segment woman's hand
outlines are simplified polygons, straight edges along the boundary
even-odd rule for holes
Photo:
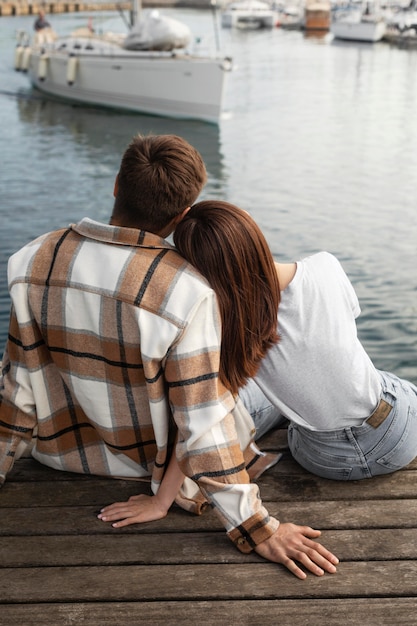
[[[311,539],[320,536],[321,532],[306,526],[299,526],[289,523],[282,523],[270,538],[256,546],[255,551],[267,560],[283,564],[286,567],[296,576],[301,579],[306,579],[306,573],[294,562],[296,561],[303,565],[306,569],[318,576],[322,576],[325,572],[332,573],[336,573],[336,566],[339,562],[338,558],[320,544]]]
[[[153,521],[165,518],[169,510],[164,503],[161,503],[157,496],[152,496],[142,494],[134,496],[131,496],[127,502],[117,502],[103,508],[98,516],[98,518],[105,522],[112,522],[113,527],[118,528],[137,523],[141,523]]]
[[[99,513],[98,518],[105,522],[112,522],[113,527],[118,528],[137,523],[141,523],[159,520],[165,518],[185,478],[179,467],[174,452],[171,456],[168,466],[156,495],[151,496],[142,494],[130,497],[127,502],[118,502],[103,508]]]

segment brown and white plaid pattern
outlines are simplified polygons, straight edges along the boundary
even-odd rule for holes
[[[215,295],[204,280],[177,253],[169,243],[154,235],[133,229],[123,229],[83,219],[79,224],[42,236],[11,257],[9,264],[9,286],[12,302],[9,336],[3,360],[3,377],[0,389],[0,482],[13,465],[15,451],[22,438],[30,440],[37,428],[37,437],[32,455],[41,462],[57,469],[82,473],[134,478],[151,475],[152,489],[156,491],[164,473],[175,423],[179,432],[177,454],[182,471],[197,483],[204,495],[215,508],[235,544],[245,552],[275,532],[278,522],[270,517],[260,501],[257,486],[249,483],[233,420],[234,398],[219,384],[218,373],[221,332]]]

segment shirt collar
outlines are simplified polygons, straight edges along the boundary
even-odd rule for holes
[[[164,239],[155,234],[145,231],[132,228],[127,228],[110,225],[95,221],[89,218],[83,218],[79,223],[70,225],[71,229],[81,235],[88,238],[108,243],[130,246],[151,248],[174,249],[174,246]]]

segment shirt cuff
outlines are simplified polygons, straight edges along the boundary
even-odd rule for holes
[[[228,533],[228,536],[237,548],[243,553],[249,553],[259,544],[268,539],[275,533],[279,526],[279,521],[272,517],[271,518],[264,508],[263,512],[259,512],[254,515]]]
[[[200,516],[209,505],[209,503],[201,491],[196,483],[187,477],[186,477],[175,499],[175,503],[186,511]]]

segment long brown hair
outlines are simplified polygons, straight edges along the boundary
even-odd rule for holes
[[[168,222],[195,202],[207,179],[206,169],[200,153],[184,139],[175,135],[137,135],[131,141],[122,158],[118,175],[118,188],[113,211],[113,218],[118,221],[119,225],[156,232],[165,227]]]
[[[194,205],[178,225],[174,233],[174,242],[181,255],[195,267],[207,280],[217,295],[222,325],[222,339],[220,365],[220,380],[234,393],[256,374],[261,360],[271,346],[278,342],[277,319],[280,292],[278,279],[271,251],[262,232],[248,213],[229,203],[214,200],[200,202]]]

